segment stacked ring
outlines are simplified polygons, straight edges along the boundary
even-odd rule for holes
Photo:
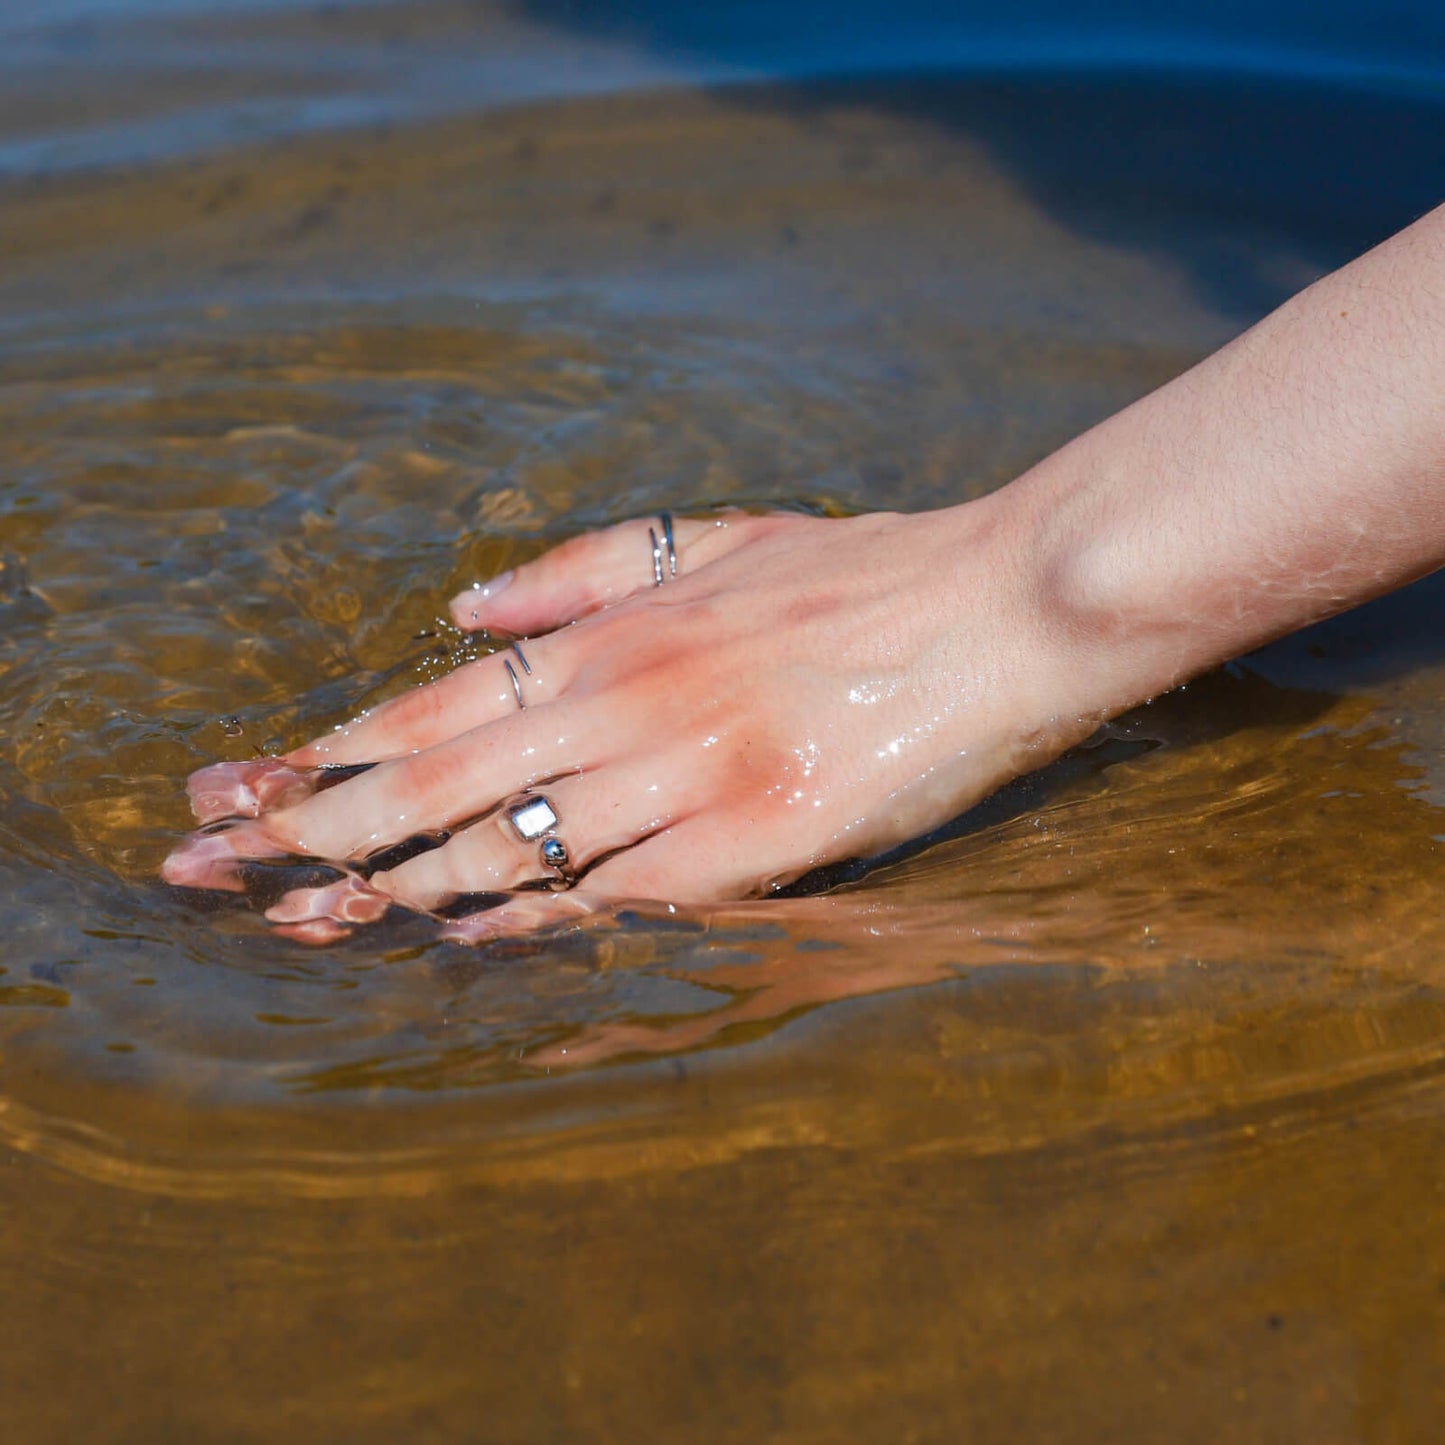
[[[508,676],[518,705],[519,710],[525,710],[526,706],[523,696],[520,680],[517,673],[509,659],[504,659],[503,664]],[[510,649],[515,655],[523,670],[526,675],[531,676],[531,668],[519,644],[514,642]]]
[[[660,587],[668,577],[676,578],[678,569],[672,517],[669,511],[661,511],[658,516],[662,536],[660,540],[656,528],[649,526],[649,534],[652,556],[654,586]],[[664,547],[667,560],[667,570],[665,573],[663,563]]]

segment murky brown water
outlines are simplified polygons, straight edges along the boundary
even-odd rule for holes
[[[1160,701],[912,853],[829,895],[660,916],[631,912],[583,936],[468,950],[402,927],[317,952],[281,941],[233,902],[206,913],[156,882],[156,865],[188,822],[181,782],[200,763],[294,742],[466,654],[437,618],[447,592],[590,524],[720,502],[925,507],[980,493],[1221,342],[1263,309],[1445,191],[1436,102],[1256,85],[980,79],[660,90],[467,111],[449,91],[432,115],[335,131],[286,115],[249,144],[237,98],[322,96],[322,61],[342,43],[426,58],[466,44],[588,67],[597,38],[432,4],[183,23],[225,62],[209,84],[180,69],[108,71],[90,48],[156,41],[143,26],[84,33],[5,81],[0,135],[0,907],[0,1392],[7,1440],[1432,1440],[1445,1398],[1445,725],[1445,587],[1439,578],[1273,648]],[[200,92],[236,124],[186,145]],[[295,67],[279,80],[258,35]],[[75,133],[51,137],[71,93]]]

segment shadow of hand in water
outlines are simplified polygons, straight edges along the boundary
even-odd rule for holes
[[[983,938],[977,928],[959,928],[957,909],[905,909],[857,899],[819,899],[812,906],[776,905],[766,913],[766,936],[740,949],[724,950],[721,961],[709,961],[707,949],[668,975],[726,999],[716,1009],[668,1018],[608,1020],[583,1026],[568,1038],[529,1051],[522,1062],[537,1069],[579,1068],[631,1057],[672,1055],[741,1041],[768,1032],[787,1019],[827,1003],[934,983],[960,974],[973,961],[991,952],[996,960],[1007,940]],[[778,909],[786,909],[787,926],[777,925]]]

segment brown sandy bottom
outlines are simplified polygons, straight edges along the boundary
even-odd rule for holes
[[[1172,375],[1334,260],[1341,242],[1266,216],[1083,207],[999,139],[1022,105],[1008,87],[941,82],[620,96],[273,143],[127,170],[11,180],[0,191],[0,870],[7,945],[0,960],[0,1376],[8,1440],[197,1440],[1430,1440],[1439,1417],[1445,1289],[1445,953],[1440,901],[1445,588],[1431,580],[1162,698],[914,852],[828,895],[678,912],[639,906],[588,932],[484,950],[441,945],[406,925],[315,952],[271,938],[244,907],[204,912],[155,882],[156,864],[187,822],[181,780],[200,763],[295,741],[471,654],[436,618],[447,591],[584,527],[666,506],[929,507],[996,487],[1065,438]],[[1051,90],[1064,122],[1091,94]]]

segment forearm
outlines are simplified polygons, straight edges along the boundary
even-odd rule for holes
[[[1038,602],[1050,621],[1091,656],[1093,696],[1078,700],[1089,713],[1115,711],[1270,639],[1445,565],[1445,207],[1347,267],[1320,281],[1191,371],[1095,428],[1033,469],[997,498],[1038,559]]]

